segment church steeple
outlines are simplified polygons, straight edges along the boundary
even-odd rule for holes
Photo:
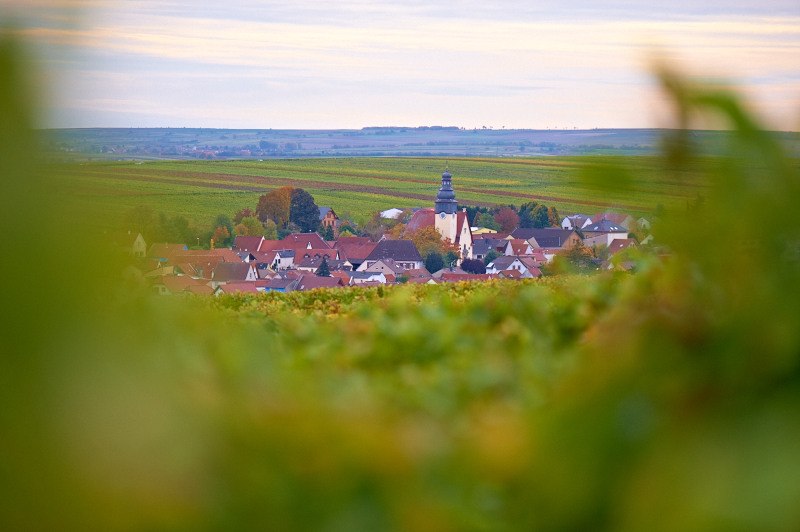
[[[457,202],[455,198],[455,193],[452,187],[451,179],[452,177],[447,168],[442,175],[442,183],[437,195],[435,203],[435,212],[438,213],[455,214],[457,211]]]

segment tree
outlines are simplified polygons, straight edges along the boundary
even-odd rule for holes
[[[549,226],[554,227],[559,227],[561,222],[557,209],[554,207],[547,207],[548,215]]]
[[[535,207],[532,211],[533,227],[536,228],[545,228],[550,226],[550,219],[547,207],[540,204]]]
[[[291,187],[282,187],[273,190],[259,197],[256,213],[260,221],[265,224],[268,219],[274,221],[279,228],[284,228],[289,221],[290,217],[290,210],[292,193],[294,189]]]
[[[497,251],[493,250],[491,250],[485,255],[484,260],[484,264],[487,265],[489,264],[496,259],[500,255]]]
[[[449,267],[459,260],[459,254],[455,251],[451,250],[446,253],[444,258],[446,263],[446,266]]]
[[[520,206],[518,212],[520,219],[519,227],[524,228],[530,228],[534,227],[534,220],[532,212],[538,205],[538,202],[534,201],[524,203]]]
[[[402,223],[397,223],[392,227],[385,232],[385,235],[390,239],[400,239],[404,236],[406,226]]]
[[[214,245],[218,247],[226,247],[231,237],[231,235],[226,226],[218,226],[215,230],[212,237],[214,242]]]
[[[244,208],[236,213],[233,219],[234,224],[240,224],[244,218],[255,217],[256,213],[249,208]]]
[[[327,225],[324,232],[323,237],[325,241],[331,241],[335,240],[335,237],[333,229],[331,225]]]
[[[314,199],[309,193],[302,189],[297,188],[292,190],[290,202],[289,221],[297,224],[302,232],[311,232],[316,231],[319,226],[319,208],[314,201]]]
[[[408,231],[404,238],[411,239],[422,257],[429,255],[427,254],[434,252],[442,254],[448,251],[448,249],[452,249],[452,245],[442,240],[440,233],[436,230],[434,226],[426,226],[414,231]]]
[[[340,237],[345,236],[358,236],[357,232],[353,227],[348,224],[349,225],[344,225],[340,226],[339,231],[339,235]]]
[[[214,222],[213,227],[224,227],[227,229],[229,236],[234,234],[234,225],[230,217],[224,214],[218,214]]]
[[[327,257],[323,257],[322,263],[321,264],[315,273],[316,273],[316,276],[325,277],[331,277],[331,275],[327,261]]]
[[[425,256],[425,262],[424,260],[425,267],[428,272],[433,273],[440,270],[444,267],[444,260],[441,254],[436,252],[432,251]]]
[[[486,266],[481,260],[475,259],[464,259],[461,264],[461,268],[466,272],[476,274],[486,274]]]
[[[497,231],[501,229],[501,225],[496,221],[494,216],[493,216],[487,212],[485,213],[478,213],[475,219],[475,226],[480,227],[491,229]]]
[[[513,209],[509,207],[502,207],[494,217],[495,221],[499,224],[501,230],[505,233],[509,233],[519,226],[519,217]]]
[[[264,227],[258,219],[252,216],[243,218],[235,228],[235,234],[238,236],[263,236],[264,231]]]
[[[270,240],[274,240],[278,239],[278,232],[276,223],[272,220],[267,220],[263,225],[263,234],[264,238]]]

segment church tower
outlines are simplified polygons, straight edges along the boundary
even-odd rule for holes
[[[443,239],[448,239],[454,243],[457,241],[458,232],[457,223],[457,203],[451,181],[452,176],[446,169],[442,176],[442,183],[437,195],[435,203],[435,228],[439,232]]]

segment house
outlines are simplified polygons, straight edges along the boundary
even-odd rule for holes
[[[156,243],[151,246],[147,254],[148,257],[155,259],[161,262],[171,262],[171,258],[188,250],[188,247],[184,244]]]
[[[493,251],[498,254],[504,254],[508,241],[508,240],[497,238],[479,238],[473,241],[473,258],[480,260],[483,260],[490,251]]]
[[[315,257],[303,257],[300,262],[295,264],[296,269],[301,271],[316,272],[322,264],[323,260],[327,260],[329,271],[352,269],[351,265],[345,261],[327,258],[328,257],[313,256]]]
[[[212,287],[215,288],[220,285],[231,282],[258,281],[258,276],[255,264],[251,263],[235,263],[221,262],[214,270],[212,274]]]
[[[583,229],[584,237],[584,244],[589,247],[593,246],[608,245],[615,239],[627,239],[628,235],[628,229],[603,218],[601,221],[590,225]]]
[[[424,265],[422,257],[413,242],[409,240],[382,240],[365,259],[363,263],[359,266],[358,271],[363,271],[378,262],[387,259],[392,259],[401,269],[406,270],[422,268]]]
[[[129,253],[133,256],[138,258],[142,258],[146,256],[147,248],[145,241],[141,233],[137,233],[130,245],[130,249]]]
[[[380,259],[373,262],[367,267],[365,262],[358,271],[363,272],[384,273],[382,274],[396,276],[401,275],[409,270],[394,261],[394,259]]]
[[[614,239],[608,246],[608,251],[609,257],[614,255],[619,252],[623,250],[637,245],[635,240],[630,238],[626,238],[624,239]]]
[[[344,286],[341,278],[335,277],[319,277],[313,274],[303,274],[296,282],[294,290],[301,291],[307,291],[320,288],[335,288]]]
[[[570,249],[579,244],[582,240],[575,230],[554,228],[517,228],[511,233],[511,237],[515,239],[524,239],[530,244],[532,248],[551,248]]]
[[[561,223],[562,229],[573,230],[583,229],[585,227],[593,223],[591,218],[589,216],[582,214],[575,214],[564,217]]]
[[[376,282],[380,284],[386,284],[387,280],[385,274],[379,271],[365,271],[361,272],[351,272],[349,284],[352,285],[363,285],[367,283]]]
[[[636,220],[636,225],[640,230],[645,231],[649,231],[651,228],[651,222],[647,219],[643,217],[640,217],[640,218]]]
[[[529,265],[530,263],[526,264],[520,257],[508,256],[502,256],[495,259],[486,266],[486,274],[497,274],[511,270],[519,272],[519,276],[523,278],[529,278],[535,276],[541,276],[541,271],[534,267],[536,275],[532,275]]]
[[[214,292],[207,282],[194,279],[188,276],[165,275],[153,279],[151,286],[152,290],[159,295],[198,294],[204,294],[208,295]]]
[[[531,255],[533,251],[532,247],[527,240],[521,239],[506,240],[506,245],[502,253],[507,256],[518,256]]]
[[[416,269],[404,271],[403,273],[407,278],[409,283],[420,284],[436,284],[436,282],[433,278],[431,274],[424,268]]]
[[[334,242],[334,248],[338,251],[340,259],[349,262],[354,270],[357,270],[366,259],[373,251],[378,244],[371,242],[367,237],[344,237]]]
[[[333,209],[329,207],[321,206],[319,209],[319,214],[320,224],[323,228],[327,229],[329,226],[332,230],[334,235],[338,235],[339,226],[340,222],[338,217]]]
[[[594,223],[599,223],[604,220],[605,220],[615,225],[623,227],[627,230],[631,230],[635,222],[633,218],[629,215],[612,211],[606,211],[593,217]]]

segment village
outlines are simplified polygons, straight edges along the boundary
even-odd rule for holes
[[[375,241],[368,237],[339,234],[339,218],[331,207],[319,207],[319,232],[289,233],[281,239],[268,239],[262,236],[235,236],[232,246],[190,250],[186,243],[147,243],[141,233],[129,234],[123,245],[124,251],[136,261],[125,269],[126,279],[161,295],[195,294],[204,295],[304,291],[325,288],[367,287],[410,283],[431,284],[500,279],[532,279],[553,271],[552,264],[559,262],[580,262],[586,270],[633,270],[635,263],[625,258],[625,250],[652,243],[649,220],[613,211],[605,211],[595,215],[575,214],[563,217],[559,227],[517,227],[509,232],[469,225],[466,209],[459,210],[450,172],[445,171],[433,207],[416,209],[405,225],[406,231],[434,230],[450,250],[441,261],[424,257],[413,241],[384,234]],[[387,218],[401,215],[401,209],[390,209],[380,214]],[[321,232],[335,237],[326,241]],[[636,234],[648,234],[640,239],[634,238]]]

